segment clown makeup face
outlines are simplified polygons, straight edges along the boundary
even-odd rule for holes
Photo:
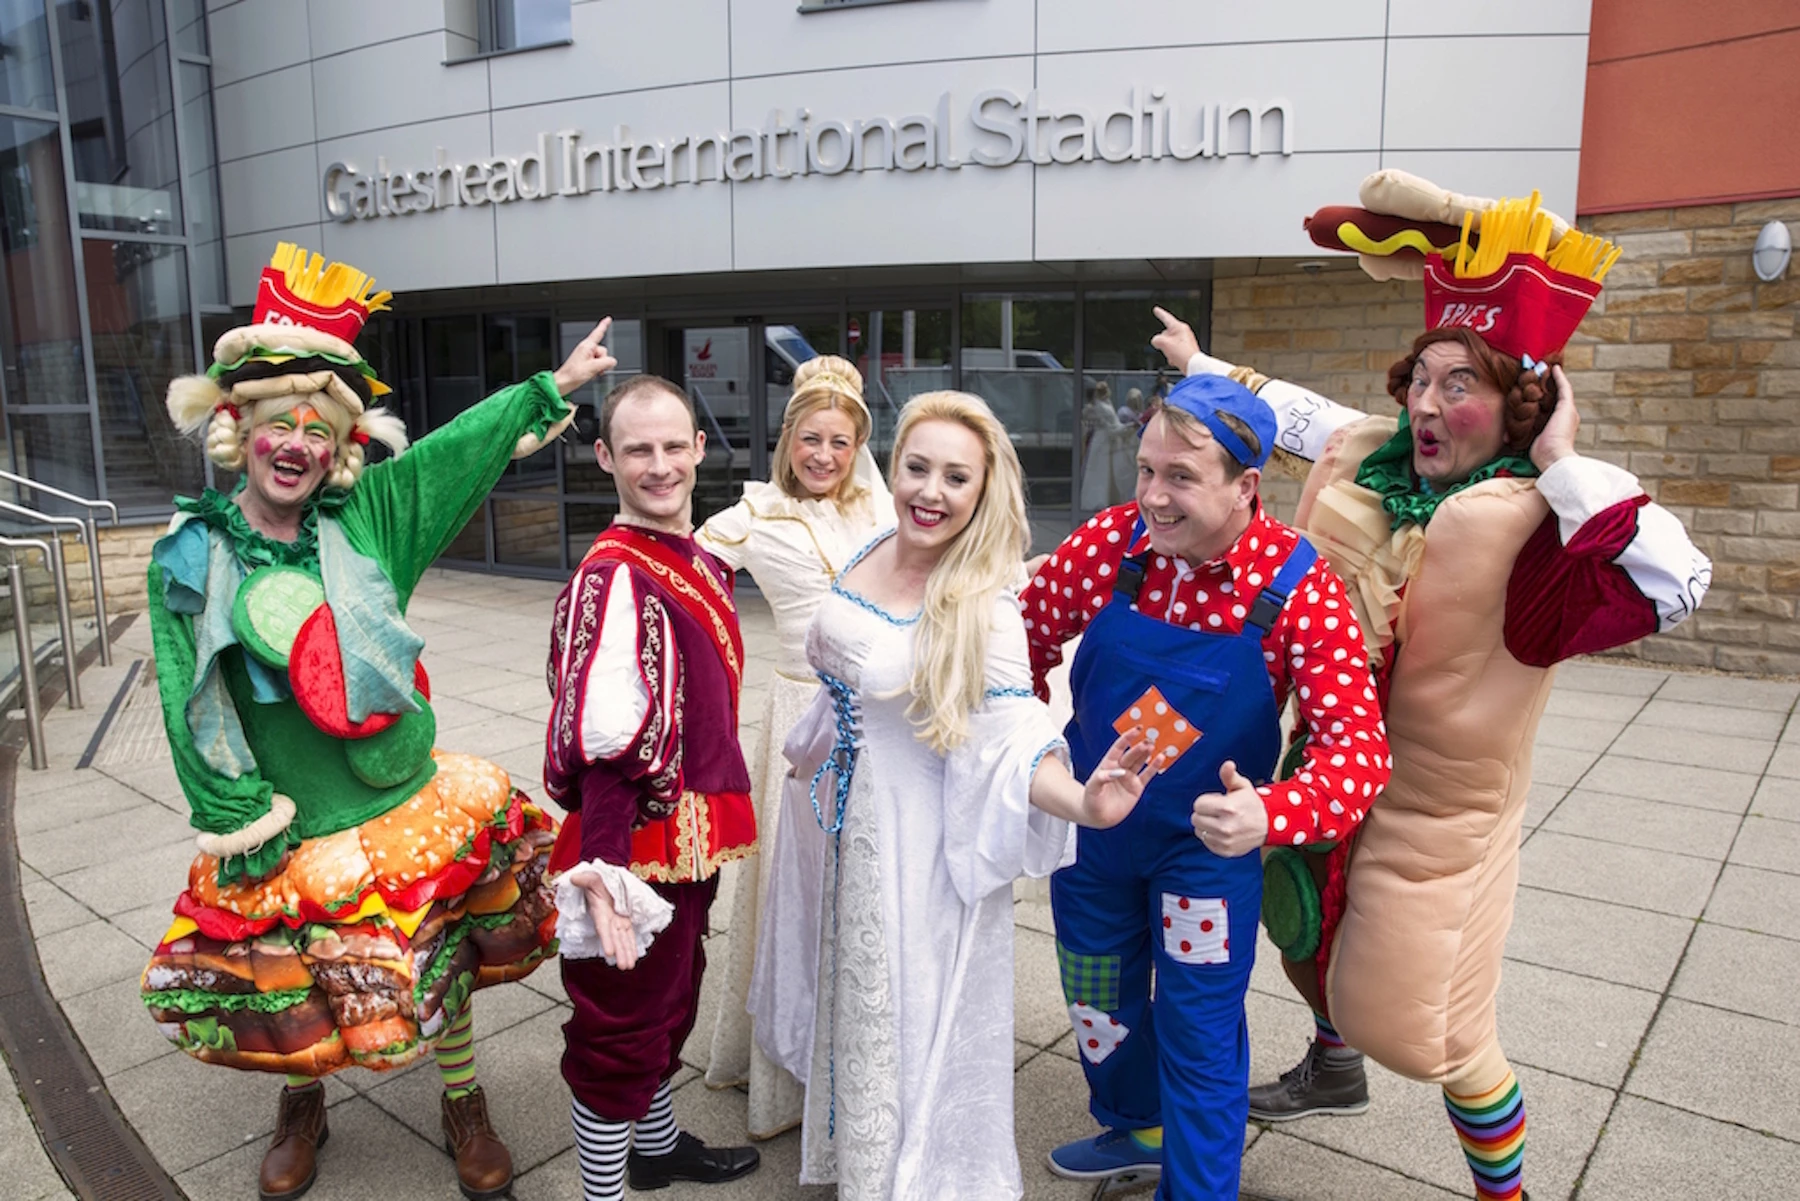
[[[289,410],[275,414],[252,428],[246,465],[247,485],[264,507],[275,512],[295,511],[317,491],[332,469],[337,455],[337,436],[332,426],[316,409],[302,401]]]
[[[827,408],[818,410],[802,418],[794,428],[790,461],[795,477],[812,497],[833,496],[849,474],[857,448],[855,425],[848,414],[840,410]]]
[[[1456,341],[1434,342],[1421,351],[1414,367],[1406,402],[1414,443],[1413,462],[1415,473],[1422,479],[1441,488],[1459,484],[1499,454],[1504,441],[1503,397],[1499,389],[1483,379],[1469,350]]]
[[[1261,472],[1252,467],[1229,479],[1222,449],[1202,426],[1196,431],[1200,441],[1190,440],[1160,412],[1147,425],[1139,446],[1136,496],[1153,548],[1158,554],[1177,557],[1192,565],[1207,562],[1224,554],[1248,525]]]
[[[935,557],[942,555],[972,520],[981,499],[985,478],[985,453],[981,439],[973,431],[958,422],[925,419],[910,430],[899,458],[899,470],[891,485],[898,522],[897,537],[907,549]]]

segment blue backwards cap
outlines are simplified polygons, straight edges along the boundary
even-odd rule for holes
[[[1276,419],[1270,406],[1244,386],[1220,375],[1199,374],[1186,377],[1175,385],[1165,399],[1164,404],[1177,408],[1199,420],[1236,461],[1247,467],[1261,468],[1270,457],[1278,431]],[[1260,452],[1252,454],[1250,447],[1219,418],[1221,412],[1235,417],[1255,435],[1260,444]]]

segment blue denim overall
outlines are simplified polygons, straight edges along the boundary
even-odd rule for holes
[[[1317,558],[1312,546],[1302,539],[1257,600],[1238,634],[1206,633],[1144,616],[1134,606],[1148,551],[1121,564],[1111,600],[1088,625],[1070,672],[1075,714],[1066,732],[1078,778],[1086,779],[1117,736],[1113,725],[1153,684],[1202,737],[1150,785],[1130,817],[1112,830],[1080,829],[1077,862],[1052,876],[1051,892],[1064,990],[1081,1047],[1094,1118],[1110,1129],[1165,1127],[1160,1201],[1236,1201],[1247,1110],[1248,1040],[1243,1003],[1255,956],[1263,870],[1258,853],[1223,859],[1204,847],[1191,826],[1193,798],[1221,790],[1219,767],[1229,758],[1246,778],[1267,784],[1280,748],[1279,716],[1261,643],[1290,593]],[[1151,966],[1154,961],[1157,996],[1151,1004]]]

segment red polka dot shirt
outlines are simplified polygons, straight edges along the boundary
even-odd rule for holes
[[[1300,580],[1263,642],[1263,654],[1278,708],[1294,693],[1309,735],[1301,766],[1293,778],[1258,788],[1269,817],[1268,845],[1290,845],[1341,840],[1354,830],[1390,776],[1391,755],[1360,630],[1339,578],[1320,560]],[[1035,687],[1040,698],[1049,698],[1045,675],[1062,660],[1062,649],[1111,598],[1115,574],[1123,558],[1148,548],[1148,535],[1127,547],[1138,516],[1135,501],[1102,511],[1062,542],[1022,593]],[[1196,565],[1150,552],[1137,606],[1138,613],[1205,632],[1240,633],[1250,607],[1298,541],[1298,532],[1270,518],[1259,505],[1246,531],[1222,558]]]

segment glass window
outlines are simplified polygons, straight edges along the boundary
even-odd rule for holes
[[[15,473],[29,476],[37,482],[88,497],[97,496],[91,420],[88,412],[38,413],[15,413],[8,415],[8,421]]]
[[[175,45],[179,52],[205,55],[209,53],[208,34],[205,19],[205,0],[173,0]]]
[[[424,425],[408,430],[413,438],[421,437],[429,430],[446,424],[459,413],[480,400],[484,394],[480,360],[480,318],[473,316],[431,318],[424,321],[426,403]]]
[[[175,113],[161,0],[114,0],[108,3],[63,4],[58,15],[80,220],[83,228],[179,235],[183,232],[174,132]]]
[[[93,343],[102,448],[109,498],[123,507],[164,507],[174,494],[194,495],[204,480],[199,449],[174,429],[163,402],[171,379],[195,371],[185,252],[178,246],[84,238],[82,245]]]
[[[562,567],[563,537],[559,523],[561,507],[553,495],[544,500],[521,499],[516,494],[496,495],[492,499],[496,561],[501,564],[556,569]]]
[[[1160,328],[1151,309],[1163,306],[1201,332],[1209,328],[1207,293],[1196,290],[1180,291],[1135,290],[1087,293],[1083,301],[1084,368],[1081,420],[1081,465],[1076,500],[1077,512],[1086,513],[1131,499],[1135,495],[1136,455],[1139,424],[1150,402],[1164,395],[1177,377],[1161,353],[1149,344],[1151,336]]]
[[[620,365],[566,399],[578,409],[575,424],[564,437],[564,486],[566,493],[605,496],[614,494],[611,478],[598,465],[592,446],[598,437],[598,406],[610,391],[645,369],[642,323],[636,319],[614,320],[605,342]],[[578,342],[593,330],[599,317],[561,321],[559,331],[559,355],[565,359]],[[576,510],[570,510],[570,542],[579,544],[583,555],[593,535],[582,538],[575,528]],[[611,521],[610,507],[604,517],[596,517],[595,532]]]
[[[962,388],[985,399],[1008,431],[1023,466],[1035,548],[1046,549],[1057,545],[1071,524],[1072,475],[1076,422],[1074,355],[1075,302],[1071,293],[1051,294],[971,294],[964,297],[961,348]]]
[[[765,457],[774,450],[785,415],[786,404],[792,393],[795,374],[801,364],[822,354],[837,354],[840,343],[840,332],[838,320],[834,317],[811,320],[802,319],[792,324],[769,324],[764,326],[764,383],[766,398],[766,426]],[[772,468],[765,467],[764,476],[772,474]]]
[[[51,68],[47,25],[43,0],[0,0],[0,71],[0,102],[17,107],[44,109],[54,112],[57,107]]]
[[[915,395],[952,387],[951,312],[948,307],[932,309],[870,310],[852,311],[849,331],[850,357],[864,377],[865,395],[874,423],[870,449],[885,474],[900,410]]]
[[[572,565],[580,563],[600,533],[610,525],[617,511],[616,501],[591,502],[572,502],[565,505],[565,520],[568,549],[568,562]]]
[[[181,102],[181,130],[189,209],[186,229],[193,254],[192,266],[199,303],[204,306],[227,304],[214,123],[210,85],[210,68],[201,64],[182,62],[178,64]]]
[[[466,37],[457,39],[463,46],[463,55],[493,53],[569,42],[572,34],[570,0],[475,0],[472,18],[475,24],[473,46],[468,46]],[[463,5],[452,3],[447,14],[447,23],[454,36]]]
[[[8,408],[30,405],[85,404],[87,400],[69,219],[57,126],[48,123],[0,117],[0,273],[4,273],[4,287],[0,289],[0,364],[4,370],[4,394]]]

